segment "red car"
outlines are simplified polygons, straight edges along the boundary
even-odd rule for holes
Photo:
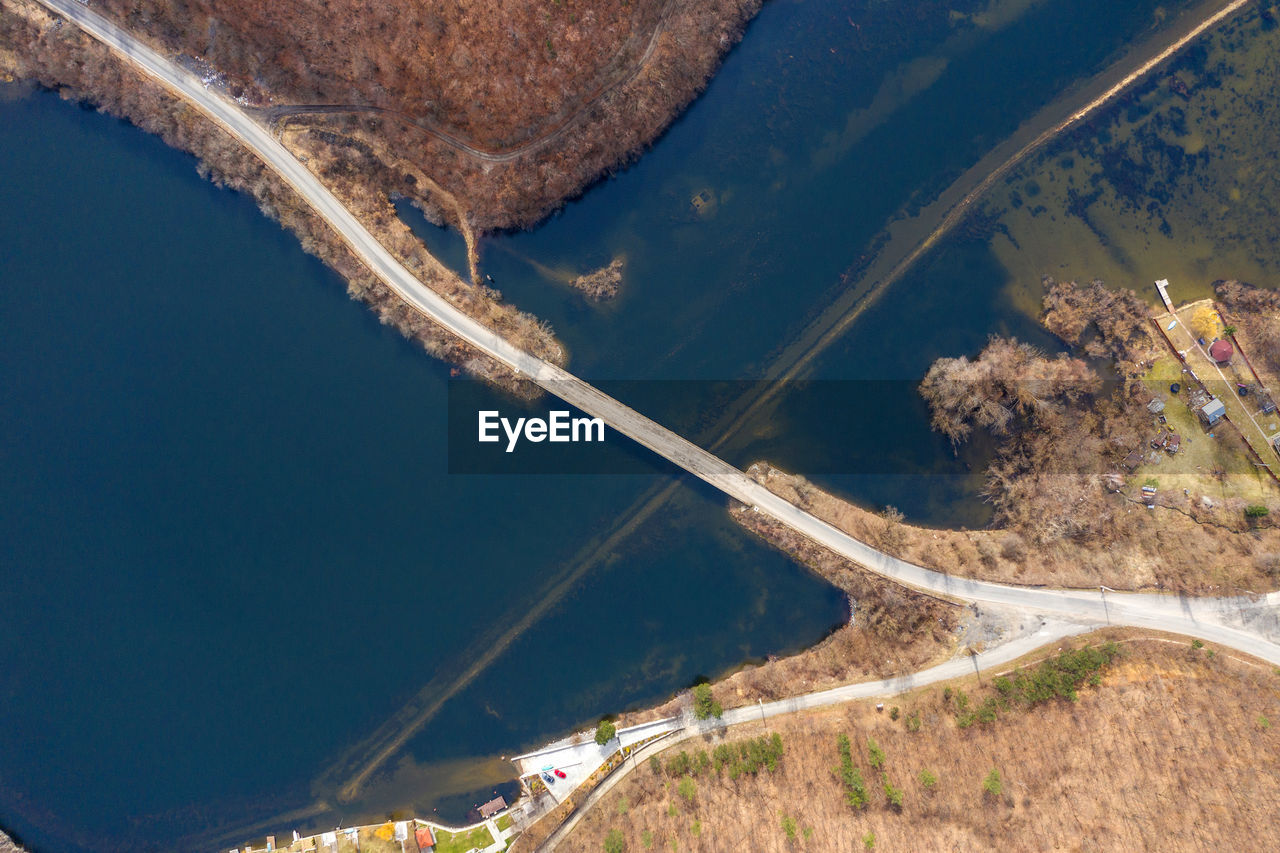
[[[565,772],[559,769],[555,769],[554,772],[557,777],[562,779],[566,778]]]

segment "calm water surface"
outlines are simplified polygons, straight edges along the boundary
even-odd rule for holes
[[[122,123],[41,94],[0,106],[0,256],[5,259],[0,309],[0,595],[6,615],[0,638],[0,821],[43,850],[137,848],[278,813],[309,801],[309,783],[339,749],[380,724],[442,667],[534,600],[580,548],[649,485],[649,478],[449,477],[445,472],[445,369],[348,301],[340,282],[242,197],[201,182],[190,160]],[[771,550],[731,529],[721,501],[698,488],[684,491],[671,512],[560,605],[553,619],[506,654],[499,678],[479,683],[418,739],[414,753],[427,760],[507,753],[608,711],[652,700],[738,661],[806,646],[845,617],[844,597]],[[462,775],[424,780],[408,796],[429,807],[448,801],[460,817],[481,781]]]

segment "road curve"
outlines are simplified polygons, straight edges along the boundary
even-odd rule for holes
[[[39,0],[45,7],[67,18],[127,60],[135,68],[190,103],[240,141],[296,191],[333,228],[371,271],[408,303],[452,333],[584,412],[601,418],[614,429],[683,468],[725,494],[773,518],[847,558],[899,583],[969,601],[1011,606],[1070,619],[1156,629],[1202,637],[1280,665],[1280,645],[1248,622],[1262,611],[1280,607],[1280,593],[1260,598],[1197,599],[1151,594],[1052,590],[1016,587],[948,576],[887,555],[819,520],[764,488],[730,465],[566,371],[519,349],[430,289],[399,263],[320,181],[235,102],[207,89],[200,79],[76,0]]]

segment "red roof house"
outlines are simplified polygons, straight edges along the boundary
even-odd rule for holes
[[[1209,347],[1209,356],[1216,362],[1220,364],[1226,364],[1230,362],[1234,352],[1234,346],[1228,341],[1220,338]]]

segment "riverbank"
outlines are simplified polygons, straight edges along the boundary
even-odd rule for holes
[[[372,308],[382,321],[423,346],[431,354],[522,396],[536,392],[507,369],[413,310],[365,268],[348,246],[275,174],[208,119],[129,67],[101,44],[28,0],[4,0],[0,7],[0,62],[7,73],[57,91],[65,98],[93,103],[161,137],[169,145],[197,156],[202,176],[253,196],[264,213],[298,236],[305,250],[321,258],[346,280],[350,294]],[[351,170],[327,170],[319,174],[382,243],[427,285],[461,309],[551,362],[562,363],[566,355],[545,324],[501,302],[495,292],[465,283],[436,260],[397,217],[388,199],[353,179]],[[309,164],[313,171],[324,164]]]
[[[1082,499],[1063,502],[1064,513],[1089,512],[1095,501],[1118,526],[1107,541],[1091,539],[1082,543],[1065,536],[1050,544],[1037,544],[1016,529],[956,530],[915,526],[833,496],[801,476],[784,472],[766,463],[756,463],[747,472],[769,490],[842,531],[899,558],[956,577],[1022,585],[1096,590],[1100,585],[1119,590],[1174,590],[1199,595],[1229,595],[1242,590],[1258,592],[1275,588],[1277,582],[1272,555],[1280,551],[1280,531],[1247,529],[1243,523],[1217,526],[1207,519],[1220,507],[1180,494],[1166,496],[1154,510],[1148,510],[1134,483],[1125,491],[1108,491],[1099,478],[1091,478],[1081,487],[1092,496],[1087,507]],[[785,549],[792,547],[784,531],[764,534],[770,542]]]
[[[1280,488],[1263,463],[1277,419],[1261,411],[1272,402],[1266,390],[1244,366],[1245,351],[1226,367],[1216,366],[1202,350],[1226,328],[1207,301],[1183,307],[1178,315],[1153,314],[1134,291],[1048,280],[1042,324],[1073,349],[1053,358],[1018,340],[993,336],[979,354],[939,358],[918,387],[930,408],[932,427],[960,447],[975,434],[988,435],[996,450],[984,473],[984,498],[995,508],[991,526],[979,531],[925,528],[908,524],[892,506],[877,513],[840,499],[803,479],[760,462],[747,473],[779,497],[892,556],[954,576],[1025,585],[1075,588],[1154,589],[1217,596],[1241,590],[1257,594],[1280,584],[1280,531],[1269,519],[1280,506]],[[1224,422],[1207,422],[1203,409],[1214,394],[1225,402]],[[768,530],[762,535],[792,553],[798,547],[786,530]],[[734,513],[740,524],[759,531],[751,516]]]
[[[379,823],[339,828],[304,836],[295,831],[289,840],[272,835],[233,849],[233,853],[268,853],[272,851],[286,851],[290,853],[412,853],[466,853],[473,851],[496,853],[506,849],[515,831],[505,806],[479,822],[464,827],[456,827],[416,818],[392,818]]]

